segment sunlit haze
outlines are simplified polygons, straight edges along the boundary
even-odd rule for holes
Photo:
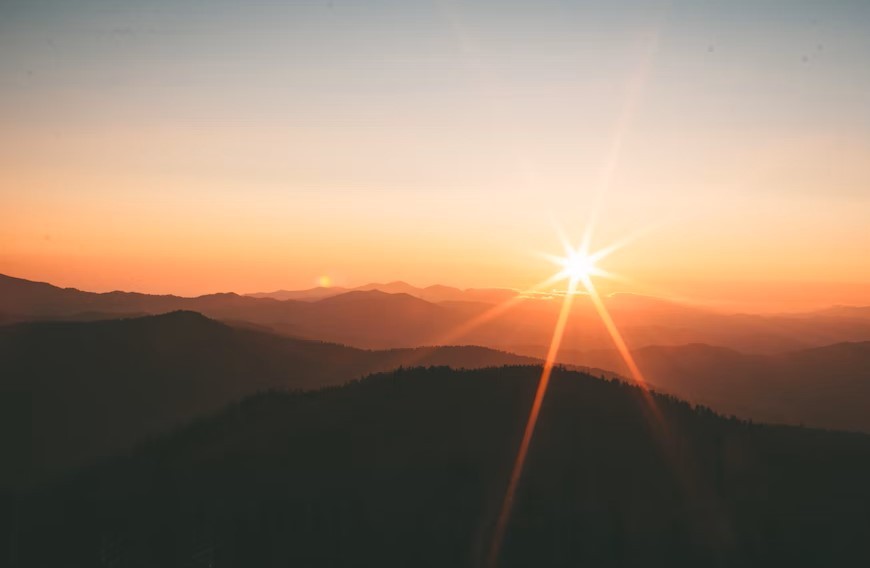
[[[629,291],[743,310],[774,311],[870,302],[870,2],[604,2],[313,1],[232,3],[217,1],[5,0],[0,12],[0,273],[95,291],[119,289],[190,295],[221,291],[252,292],[402,280],[418,285],[525,288],[553,274],[553,265],[540,253],[561,254],[557,225],[574,241],[594,222],[592,251],[641,230],[641,235],[601,263],[621,279],[601,280],[601,292]]]

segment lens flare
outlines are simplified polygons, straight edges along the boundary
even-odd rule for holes
[[[571,310],[573,299],[581,286],[593,301],[596,311],[608,330],[621,356],[626,360],[634,380],[642,387],[648,402],[659,421],[654,402],[646,386],[646,382],[592,282],[592,276],[609,276],[607,272],[598,267],[597,263],[625,245],[629,239],[620,241],[593,253],[588,252],[591,231],[587,230],[580,245],[574,249],[561,233],[565,256],[544,255],[563,269],[552,278],[556,280],[567,280],[568,284],[544,363],[535,396],[511,473],[506,491],[494,529],[486,566],[496,567],[501,547],[528,452],[549,382],[559,351]]]
[[[544,364],[530,413],[512,471],[499,515],[494,530],[492,542],[489,552],[487,566],[492,567],[496,566],[498,556],[513,504],[514,498],[522,473],[537,421],[564,333],[577,284],[577,279],[571,278],[567,292],[564,297],[558,318]]]

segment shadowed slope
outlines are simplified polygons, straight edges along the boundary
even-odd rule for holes
[[[838,344],[771,355],[747,354],[725,348],[699,344],[679,346],[651,346],[632,351],[637,363],[651,381],[661,388],[682,398],[711,406],[721,412],[755,420],[870,432],[870,342]],[[584,352],[567,350],[560,354],[560,360],[567,363],[608,368],[620,373],[628,371],[618,353],[609,350]],[[542,350],[519,349],[530,355],[540,354]]]
[[[230,327],[193,312],[176,312],[164,315],[124,320],[19,324],[0,328],[0,398],[3,402],[0,426],[12,447],[15,467],[2,469],[1,483],[16,471],[19,481],[64,465],[75,464],[126,446],[145,435],[158,432],[258,391],[275,388],[305,389],[337,384],[372,372],[404,366],[433,364],[469,367],[511,363],[534,363],[534,359],[476,347],[453,347],[368,351],[322,342],[298,340],[250,329]]]
[[[17,532],[22,566],[91,565],[107,553],[132,565],[184,566],[196,559],[219,566],[479,566],[540,373],[540,367],[510,367],[459,372],[443,368],[406,370],[315,393],[260,395],[143,449],[132,458],[93,471],[19,506],[25,511]],[[870,489],[870,437],[746,423],[724,419],[671,398],[656,397],[669,436],[650,430],[644,398],[637,388],[556,369],[546,398],[500,558],[502,566],[859,566],[868,560]]]

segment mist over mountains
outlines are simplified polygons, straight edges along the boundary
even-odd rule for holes
[[[347,365],[337,346],[324,347],[321,341],[382,350],[437,345],[473,344],[544,359],[561,299],[512,298],[510,309],[501,311],[501,303],[459,300],[431,302],[410,293],[444,293],[453,298],[493,291],[463,291],[446,287],[417,288],[401,282],[368,285],[352,291],[329,289],[330,295],[318,298],[280,300],[227,293],[190,298],[121,292],[97,294],[2,276],[0,282],[0,310],[6,321],[51,320],[89,321],[178,310],[192,311],[265,335],[278,334],[309,347],[296,349],[307,362],[282,363],[287,357],[270,352],[237,367],[270,379],[257,386],[308,388],[354,378],[365,372],[393,368],[381,357],[362,355]],[[724,413],[755,420],[870,432],[870,422],[864,409],[870,402],[870,312],[867,308],[839,306],[817,312],[774,316],[722,314],[645,296],[615,295],[605,301],[648,381],[657,388],[694,402],[708,405]],[[564,363],[630,375],[594,309],[583,295],[576,297],[558,359]],[[480,351],[464,361],[470,366],[523,362],[503,355],[483,358]],[[308,369],[319,369],[319,381],[307,383]],[[364,357],[379,359],[382,365],[362,364]],[[394,355],[395,366],[410,361]],[[201,320],[204,331],[217,323]],[[266,370],[260,368],[274,358],[277,362]],[[234,343],[227,353],[233,353],[240,347]],[[348,347],[342,353],[362,353]],[[123,324],[131,329],[140,324]]]
[[[548,345],[560,306],[561,298],[523,298],[502,312],[495,301],[446,301],[434,303],[403,292],[393,294],[376,289],[351,291],[311,301],[259,298],[228,293],[189,298],[122,292],[95,294],[0,275],[0,316],[7,322],[37,319],[77,318],[96,319],[103,316],[155,314],[178,310],[196,311],[215,319],[256,324],[293,337],[321,340],[374,349],[460,343],[508,349],[515,345]],[[841,342],[870,340],[870,318],[861,309],[773,316],[717,313],[652,297],[618,294],[604,300],[630,347],[700,343],[727,347],[749,353],[773,353]],[[563,344],[585,350],[612,348],[612,341],[589,299],[580,294],[575,300]]]
[[[699,344],[676,346],[649,346],[634,350],[632,354],[647,380],[658,388],[692,402],[711,406],[720,412],[758,421],[870,432],[870,342],[850,342],[772,354],[749,354],[718,346]],[[607,369],[626,376],[631,375],[623,358],[614,349],[585,351],[564,349],[560,352],[559,360],[566,363]],[[533,356],[543,356],[544,347],[535,348],[515,346],[512,351]]]
[[[354,291],[366,291],[377,290],[391,294],[407,294],[433,303],[448,302],[478,302],[495,303],[509,300],[520,294],[516,290],[492,288],[488,289],[462,289],[437,284],[425,287],[417,287],[402,281],[394,281],[385,283],[372,283],[350,288],[337,286],[329,287],[319,287],[303,290],[279,290],[272,292],[246,294],[246,296],[261,298],[270,298],[280,300],[295,300],[314,301]]]

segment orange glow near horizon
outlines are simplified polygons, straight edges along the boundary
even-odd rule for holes
[[[642,292],[639,281],[665,295],[748,312],[799,311],[834,304],[870,305],[868,120],[869,81],[862,81],[870,48],[865,19],[817,7],[812,42],[800,17],[784,21],[778,9],[717,6],[678,7],[668,3],[512,3],[497,10],[473,3],[337,3],[329,8],[308,2],[269,3],[254,10],[232,6],[146,9],[118,1],[107,11],[90,2],[22,2],[3,30],[0,71],[6,81],[0,95],[0,273],[95,292],[118,290],[187,296],[311,288],[326,274],[334,287],[392,280],[470,288],[528,289],[548,270],[540,258],[516,252],[547,249],[551,217],[568,227],[588,226],[607,241],[653,223],[662,228],[607,263],[614,272],[632,274],[633,284],[608,282],[608,291]],[[721,40],[723,49],[709,50],[704,38]],[[755,36],[766,21],[771,32]]]

